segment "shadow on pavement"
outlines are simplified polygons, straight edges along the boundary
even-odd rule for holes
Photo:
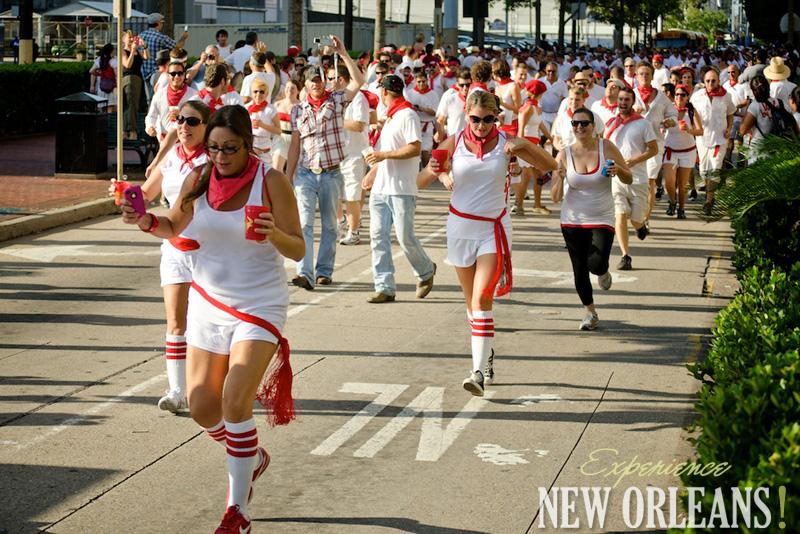
[[[393,528],[405,532],[424,534],[483,534],[484,531],[469,530],[424,524],[414,519],[397,517],[322,517],[288,517],[284,518],[254,518],[253,522],[274,523],[302,523],[334,525],[374,526],[378,527]]]

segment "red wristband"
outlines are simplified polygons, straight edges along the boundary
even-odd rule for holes
[[[151,217],[151,224],[146,228],[141,230],[147,233],[153,233],[155,232],[159,225],[159,221],[157,216],[152,213],[147,212]]]

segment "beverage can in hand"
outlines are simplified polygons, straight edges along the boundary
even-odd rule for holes
[[[605,177],[608,177],[608,172],[609,168],[615,164],[614,160],[608,159],[607,159],[604,164],[601,170],[601,175]]]

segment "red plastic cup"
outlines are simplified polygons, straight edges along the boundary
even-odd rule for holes
[[[432,158],[436,160],[439,168],[441,170],[445,169],[446,164],[449,154],[448,150],[444,149],[434,149],[431,154]]]
[[[258,124],[258,119],[253,119],[251,120],[252,128],[254,129],[258,128],[257,122]]]
[[[122,203],[124,192],[130,185],[128,182],[122,181],[115,181],[114,184],[114,203],[118,206],[122,205]]]
[[[255,229],[259,227],[255,224],[255,220],[259,218],[262,213],[270,213],[270,208],[266,206],[256,205],[245,205],[245,237],[247,240],[262,241],[266,239],[266,235],[255,232]]]
[[[682,130],[686,130],[687,126],[687,124],[685,120],[680,120],[678,121],[679,129]]]

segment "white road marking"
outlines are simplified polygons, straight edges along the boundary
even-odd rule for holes
[[[534,451],[537,455],[538,458],[541,458],[549,454],[550,450],[546,450],[534,449]]]
[[[71,417],[63,422],[59,425],[51,428],[40,434],[30,441],[26,443],[15,445],[19,449],[24,449],[52,437],[65,430],[71,426],[78,425],[85,421],[91,416],[96,415],[104,411],[113,405],[119,403],[132,396],[146,389],[152,385],[165,380],[167,374],[159,374],[141,383],[134,386],[114,397],[106,401],[96,405],[84,411],[78,415]]]
[[[378,396],[311,452],[311,454],[325,456],[330,455],[353,436],[400,395],[409,386],[400,384],[345,383],[339,391],[345,393],[366,394],[377,394]]]
[[[102,252],[86,250],[96,246],[89,244],[86,245],[54,245],[27,247],[11,247],[4,249],[0,249],[0,253],[34,261],[50,263],[59,257],[106,257],[129,256],[146,256],[161,255],[159,247],[152,250],[138,251]]]
[[[0,445],[11,446],[19,445],[18,444],[18,442],[11,440],[0,440]]]
[[[563,313],[560,311],[543,308],[538,308],[534,309],[528,310],[528,313],[536,315],[560,315]]]
[[[519,268],[514,268],[513,271],[514,276],[521,277],[527,277],[549,279],[557,279],[551,285],[557,286],[566,285],[572,285],[574,280],[573,272],[540,270]],[[612,279],[614,283],[630,283],[636,281],[637,278],[629,275],[621,274],[616,272],[612,272]],[[598,278],[592,274],[592,278]]]
[[[528,464],[529,461],[525,459],[522,453],[530,449],[518,450],[508,450],[496,444],[482,443],[475,447],[474,452],[482,461],[502,466]]]
[[[423,422],[416,460],[421,461],[437,461],[452,444],[458,436],[483,407],[488,404],[488,399],[494,396],[495,391],[484,392],[484,397],[473,396],[461,411],[448,424],[446,428],[442,429],[441,403],[438,408],[431,416],[426,415]]]
[[[535,404],[554,403],[564,401],[559,395],[553,394],[541,394],[539,395],[530,395],[519,397],[511,402],[511,404],[516,404],[522,406],[530,406]]]

